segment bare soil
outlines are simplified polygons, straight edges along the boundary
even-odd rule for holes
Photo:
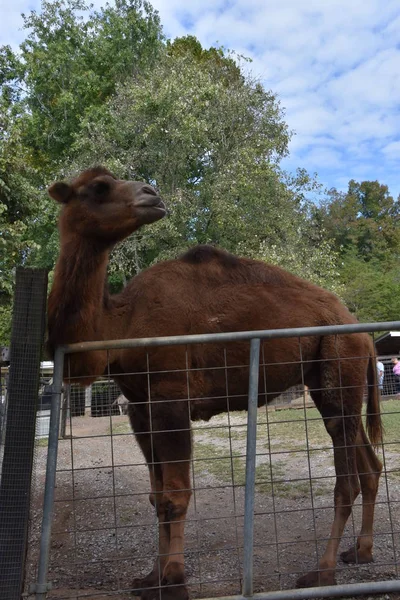
[[[98,418],[80,417],[72,419],[72,438],[60,441],[49,577],[53,587],[47,598],[55,600],[81,598],[103,600],[113,597],[123,600],[131,598],[132,579],[150,572],[157,550],[157,529],[154,511],[148,500],[149,484],[147,468],[134,438],[128,431],[127,417]],[[314,568],[325,546],[333,516],[334,472],[331,449],[322,440],[308,451],[289,422],[289,435],[271,437],[270,442],[261,424],[259,430],[257,452],[257,489],[255,502],[254,579],[256,592],[294,588],[297,576]],[[192,599],[233,595],[241,593],[244,496],[245,415],[237,414],[215,419],[197,429],[194,436],[195,458],[193,465],[194,490],[186,530],[186,573]],[[337,583],[351,583],[399,578],[400,534],[400,477],[394,472],[382,478],[376,511],[375,542],[375,563],[363,566],[338,563]],[[37,449],[31,531],[26,585],[35,582],[47,448],[39,445]],[[360,528],[361,505],[358,499],[339,550],[349,548]],[[386,452],[385,458],[387,470],[399,468],[397,446],[393,444]],[[385,594],[380,599],[399,599],[398,594]],[[310,473],[313,481],[312,490],[309,483]]]

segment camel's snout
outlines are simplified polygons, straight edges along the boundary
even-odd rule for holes
[[[166,207],[163,201],[154,188],[150,184],[141,182],[132,182],[134,193],[134,198],[133,205],[135,209],[145,209],[150,210],[153,215],[150,221],[161,219],[166,213]]]

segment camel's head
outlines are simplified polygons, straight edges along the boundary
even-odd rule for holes
[[[165,205],[154,189],[148,184],[142,182],[119,180],[104,167],[95,167],[85,171],[70,183],[62,182],[56,182],[48,190],[50,196],[63,205],[60,220],[61,231],[67,234],[76,234],[82,237],[112,245],[126,237],[143,225],[157,221],[166,215]]]

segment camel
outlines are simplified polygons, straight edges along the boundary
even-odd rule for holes
[[[52,353],[57,345],[77,342],[219,332],[225,332],[356,323],[355,319],[335,295],[278,267],[260,261],[237,257],[211,246],[195,246],[179,258],[159,263],[138,274],[118,295],[110,295],[105,284],[109,253],[113,246],[140,228],[164,217],[167,209],[156,191],[147,183],[119,180],[104,167],[93,167],[70,182],[56,182],[49,189],[50,196],[62,205],[59,220],[60,250],[48,303],[48,345]],[[133,581],[133,589],[144,600],[183,600],[189,597],[184,570],[184,525],[191,494],[190,462],[191,456],[191,420],[206,420],[228,410],[245,410],[247,406],[249,342],[232,342],[223,346],[217,343],[181,346],[93,351],[69,355],[64,378],[77,378],[85,386],[109,371],[129,401],[128,412],[131,426],[148,465],[151,485],[150,501],[156,510],[159,526],[159,552],[152,571],[146,576]],[[341,555],[342,561],[364,563],[372,561],[374,507],[382,466],[373,449],[381,440],[381,423],[373,344],[367,333],[267,340],[262,341],[258,404],[262,406],[291,386],[301,383],[306,384],[333,443],[336,480],[334,491],[334,516],[329,540],[316,568],[298,579],[298,587],[334,584],[339,543],[356,497],[362,491],[362,525],[356,544]],[[361,417],[362,401],[367,383],[367,436]]]

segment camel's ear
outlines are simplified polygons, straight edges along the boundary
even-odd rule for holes
[[[72,195],[72,190],[71,186],[66,183],[62,182],[55,182],[48,190],[49,195],[58,202],[63,203],[67,203]]]

